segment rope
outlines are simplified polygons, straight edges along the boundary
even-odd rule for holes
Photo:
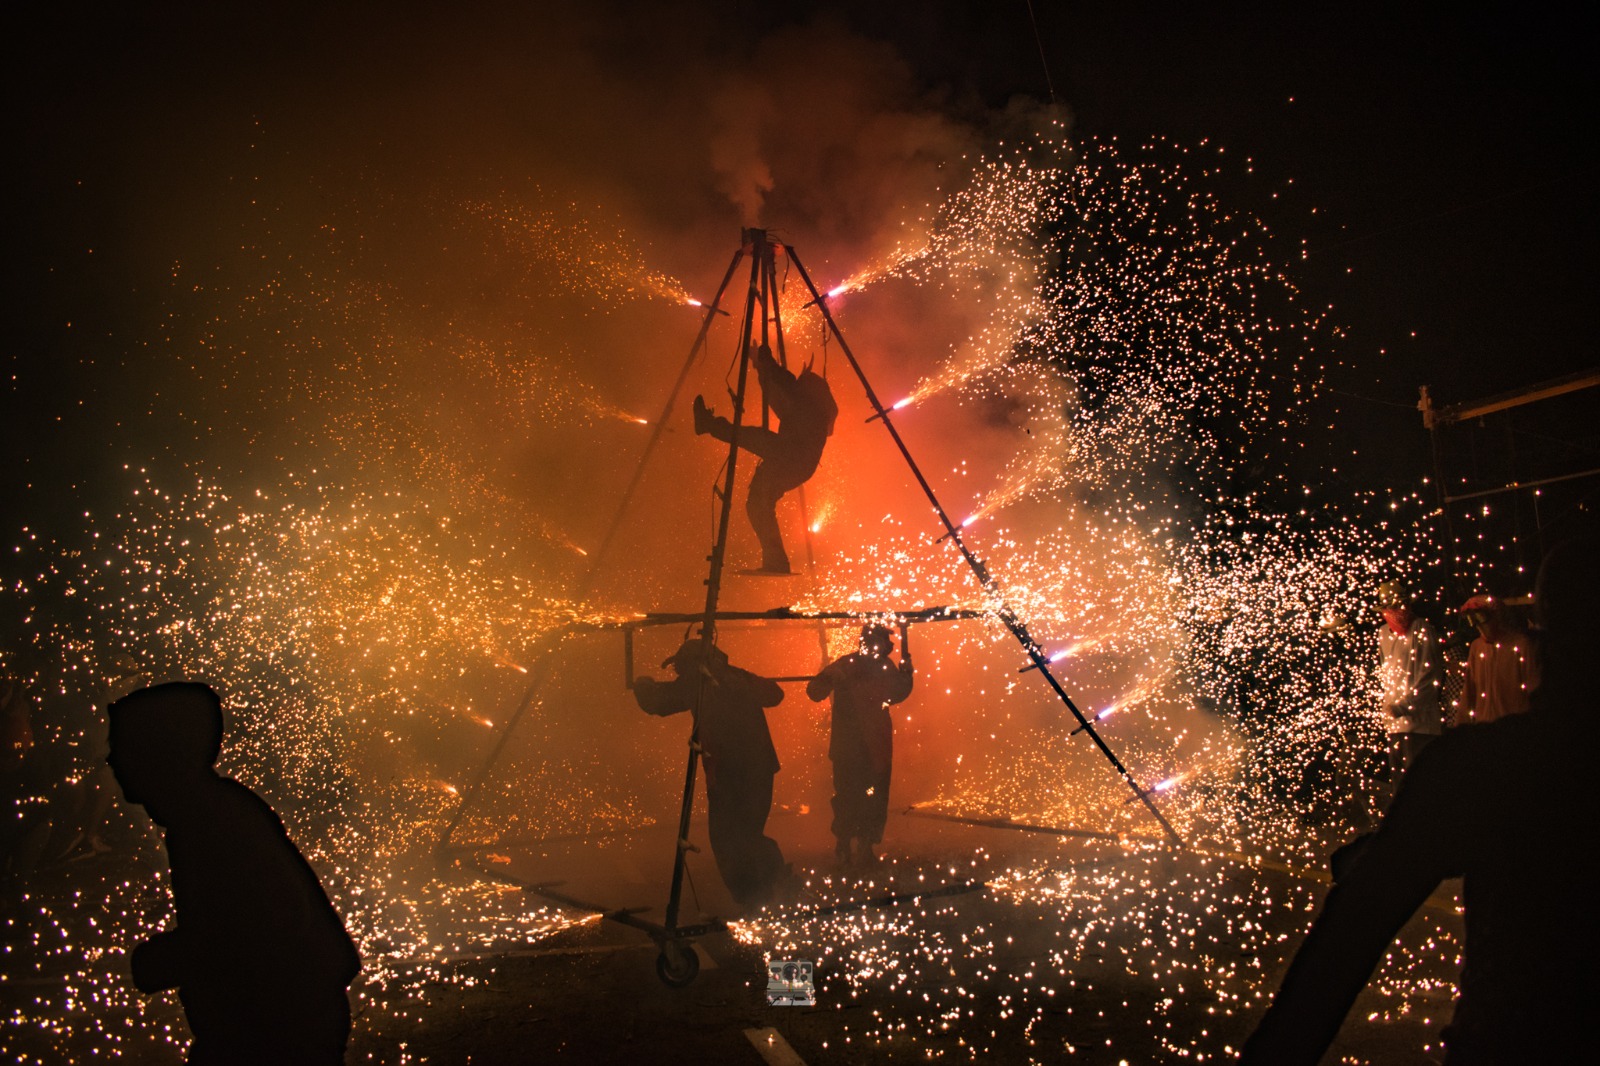
[[[686,863],[684,869],[685,875],[689,883],[690,893],[694,901],[695,908],[703,913],[704,909],[699,900],[697,890],[692,873],[691,867]]]
[[[1050,72],[1042,39],[1033,6],[1032,0],[1026,0],[1031,23],[1039,53],[1049,95],[1052,104],[1057,103],[1057,98]]]
[[[720,491],[719,487],[724,477],[724,473],[728,467],[726,458],[714,476],[708,495],[711,507],[710,522],[711,541],[714,548],[717,537],[720,515]]]

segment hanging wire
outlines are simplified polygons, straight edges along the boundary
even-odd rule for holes
[[[725,391],[730,402],[736,397],[735,388],[731,381],[742,355],[742,345],[748,343],[747,339],[741,338],[740,343],[735,346],[724,375],[724,383]]]
[[[1034,10],[1032,0],[1027,0],[1027,6],[1032,26],[1051,103],[1055,104],[1057,100],[1039,27]]]
[[[697,887],[696,887],[691,868],[686,864],[684,870],[694,904],[696,910],[703,911],[703,907],[698,897]]]
[[[724,459],[713,478],[708,496],[710,505],[710,526],[711,542],[714,546],[716,542],[720,515],[720,509],[721,491],[718,486],[722,483],[728,460]]]
[[[829,338],[829,332],[825,316],[819,316],[819,322],[822,351],[822,377],[826,380],[828,376]]]

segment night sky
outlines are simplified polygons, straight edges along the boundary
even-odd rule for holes
[[[1364,480],[1413,479],[1425,467],[1416,389],[1426,383],[1442,403],[1488,395],[1592,365],[1589,323],[1597,217],[1594,40],[1571,7],[1494,5],[1441,18],[1360,5],[1065,4],[1001,4],[819,4],[755,9],[745,4],[539,6],[512,14],[484,5],[449,14],[357,5],[281,5],[252,12],[171,5],[99,16],[36,13],[6,38],[7,118],[12,193],[7,222],[10,387],[4,400],[13,446],[34,461],[9,465],[7,490],[93,481],[100,461],[93,425],[111,419],[141,378],[137,342],[162,328],[149,288],[161,269],[163,231],[203,228],[208,206],[246,176],[253,130],[297,131],[274,166],[340,142],[385,144],[394,154],[360,148],[362,167],[415,166],[430,146],[407,143],[406,109],[453,96],[477,51],[544,62],[546,9],[562,11],[573,43],[620,76],[669,86],[680,49],[733,70],[775,32],[824,20],[893,50],[916,82],[902,90],[978,129],[1016,99],[1049,100],[1048,80],[1079,134],[1139,143],[1153,137],[1217,145],[1254,168],[1232,177],[1236,208],[1263,216],[1290,255],[1301,290],[1348,332],[1330,376],[1346,441],[1377,457]],[[589,150],[587,166],[637,171],[621,184],[648,175],[649,160]],[[522,97],[532,155],[541,140],[540,100]],[[436,119],[418,115],[419,139]]]
[[[1596,365],[1589,311],[1596,285],[1597,157],[1594,34],[1580,15],[1562,5],[1474,5],[1446,15],[1386,5],[1282,4],[1044,4],[1033,5],[1052,82],[1080,133],[1138,141],[1159,134],[1191,145],[1206,140],[1254,160],[1254,183],[1235,189],[1236,203],[1262,215],[1286,243],[1304,241],[1307,254],[1295,275],[1310,300],[1328,302],[1349,336],[1339,351],[1348,365],[1330,373],[1343,442],[1362,456],[1345,464],[1359,485],[1398,484],[1431,472],[1417,401],[1421,385],[1442,405],[1498,394]],[[998,7],[947,22],[923,21],[917,31],[898,31],[887,15],[873,21],[878,30],[911,34],[908,54],[940,55],[941,36],[973,43],[971,52],[944,51],[926,70],[965,64],[967,76],[991,101],[1014,92],[1043,93],[1044,74],[1024,4],[1017,4],[1007,33],[994,32]],[[1555,450],[1544,473],[1594,466],[1594,399],[1585,397],[1517,415],[1573,446]]]

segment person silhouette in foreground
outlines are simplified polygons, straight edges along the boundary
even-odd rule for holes
[[[881,842],[887,817],[892,770],[894,725],[888,706],[904,701],[913,689],[913,670],[906,628],[901,629],[901,661],[897,665],[890,657],[895,645],[888,628],[878,623],[862,627],[859,650],[833,661],[808,683],[806,693],[815,702],[832,696],[829,756],[833,766],[834,791],[832,832],[836,839],[836,855],[842,863],[851,861],[851,841],[858,846],[856,858],[867,863],[875,859],[874,846]]]
[[[346,990],[361,965],[355,947],[320,884],[272,809],[244,785],[213,770],[223,733],[220,697],[205,684],[176,682],[141,689],[110,704],[110,753],[107,759],[128,802],[141,805],[165,832],[175,909],[176,926],[137,945],[131,957],[134,984],[147,994],[176,987],[194,1036],[188,1063],[239,1066],[342,1063],[351,1022]]]
[[[826,380],[807,367],[797,376],[779,364],[767,345],[760,346],[753,356],[765,402],[780,421],[776,432],[753,424],[738,427],[738,446],[761,458],[747,490],[746,513],[762,548],[764,572],[779,574],[792,573],[775,511],[782,496],[806,483],[817,469],[828,437],[832,434],[839,410]],[[700,395],[695,397],[693,411],[695,432],[730,444],[734,438],[733,422],[715,415]]]
[[[779,763],[763,709],[777,705],[784,697],[778,683],[732,666],[723,651],[698,638],[687,641],[661,665],[672,667],[677,677],[667,682],[640,676],[634,683],[635,700],[643,711],[661,717],[694,710],[705,772],[710,844],[720,875],[736,902],[747,908],[768,902],[788,871],[779,845],[765,834]]]
[[[1589,838],[1600,810],[1593,774],[1600,741],[1591,666],[1600,637],[1600,539],[1560,545],[1546,557],[1537,581],[1534,618],[1543,629],[1544,673],[1528,712],[1488,723],[1464,725],[1420,751],[1379,827],[1359,849],[1348,846],[1336,856],[1335,883],[1269,1009],[1243,1050],[1241,1062],[1257,1066],[1316,1064],[1397,931],[1444,878],[1462,876],[1466,933],[1455,1017],[1441,1034],[1450,1066],[1595,1061],[1593,1007],[1600,998],[1600,941],[1593,897],[1600,882],[1600,855]]]

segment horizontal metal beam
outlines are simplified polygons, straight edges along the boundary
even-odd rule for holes
[[[807,612],[784,607],[761,611],[715,611],[715,621],[854,621],[891,616],[899,621],[920,623],[974,619],[990,617],[994,612],[977,609],[964,609],[941,606],[908,611],[889,610],[842,612]],[[586,628],[609,629],[691,624],[705,620],[705,612],[689,613],[651,612],[634,618],[615,621],[583,624]]]
[[[1487,398],[1434,408],[1427,386],[1422,387],[1418,409],[1422,412],[1425,428],[1460,422],[1595,386],[1600,384],[1600,367],[1587,370]]]
[[[1600,475],[1600,467],[1587,470],[1538,480],[1512,482],[1500,487],[1455,495],[1445,495],[1444,502],[1448,504],[1537,487],[1577,479]]]
[[[1006,818],[974,818],[927,810],[914,806],[901,812],[908,816],[939,820],[985,828],[1021,831],[1057,836],[1074,837],[1123,843],[1135,843],[1159,846],[1171,846],[1175,843],[1168,838],[1158,838],[1143,834],[1113,832],[1066,827],[1058,827],[1019,822]],[[1138,800],[1138,796],[1130,798],[1129,803]]]

